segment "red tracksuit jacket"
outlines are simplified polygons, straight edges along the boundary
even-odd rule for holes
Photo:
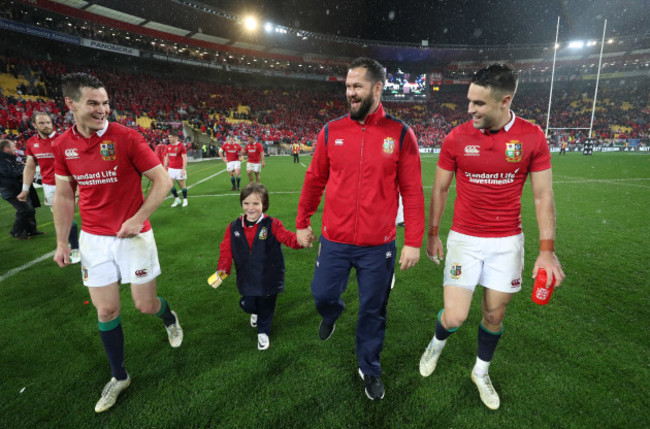
[[[327,186],[322,222],[322,234],[330,241],[361,246],[376,246],[394,240],[396,235],[395,219],[398,206],[398,193],[402,193],[405,222],[405,245],[421,247],[425,224],[424,201],[421,174],[421,166],[418,145],[413,131],[401,121],[386,114],[381,103],[377,111],[367,116],[363,125],[346,115],[327,124],[319,134],[313,159],[306,173],[299,204],[296,226],[299,230],[310,226],[310,218],[319,206],[322,195]]]

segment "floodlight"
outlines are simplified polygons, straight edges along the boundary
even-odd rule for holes
[[[244,19],[245,28],[251,31],[256,29],[255,28],[257,27],[257,22],[255,18],[251,16],[249,16]]]
[[[570,48],[583,48],[585,44],[583,41],[573,41],[568,44],[569,49]]]

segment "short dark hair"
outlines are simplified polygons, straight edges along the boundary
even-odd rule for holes
[[[240,206],[246,198],[252,194],[256,194],[260,195],[262,202],[262,211],[265,212],[269,209],[269,198],[268,191],[266,187],[260,183],[252,182],[245,186],[242,190],[240,194]]]
[[[492,89],[502,93],[507,93],[514,96],[518,83],[518,73],[510,65],[504,64],[492,64],[475,72],[470,83],[480,86]]]
[[[352,62],[348,68],[348,71],[355,68],[362,67],[366,68],[366,75],[373,85],[378,82],[385,83],[386,77],[385,68],[377,61],[373,59],[366,57],[359,57]]]
[[[51,119],[50,115],[46,112],[40,111],[34,111],[31,118],[31,123],[35,125],[37,116],[46,116]]]
[[[14,141],[6,139],[2,139],[1,141],[0,139],[0,152],[4,152],[5,148],[9,146],[13,143],[15,143]]]
[[[61,79],[61,84],[63,95],[75,101],[78,101],[81,95],[81,88],[87,87],[95,89],[104,88],[104,84],[96,77],[86,73],[77,72],[79,73],[72,73],[63,75]]]
[[[168,134],[168,136],[171,136],[180,137],[180,135],[179,131],[172,129],[171,129]]]

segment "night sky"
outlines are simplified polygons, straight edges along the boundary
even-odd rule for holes
[[[271,1],[236,0],[204,0],[204,2],[235,13],[256,12],[273,23],[315,32],[350,37],[385,41],[419,43],[423,40],[428,40],[430,44],[468,44],[477,45],[547,43],[554,40],[558,15],[561,19],[560,40],[587,39],[601,39],[604,19],[608,20],[607,37],[639,35],[650,32],[650,0],[412,0],[390,1],[367,0],[363,1],[293,0]]]

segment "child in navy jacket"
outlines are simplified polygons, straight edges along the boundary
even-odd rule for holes
[[[284,279],[285,267],[281,244],[297,249],[301,248],[297,240],[296,233],[287,230],[280,220],[264,215],[269,207],[269,197],[266,187],[258,183],[249,183],[241,192],[239,199],[245,214],[231,223],[227,229],[220,247],[220,253],[217,270],[217,274],[221,279],[230,274],[233,259],[235,264],[238,290],[241,295],[240,306],[245,312],[251,314],[250,324],[258,330],[258,350],[266,350],[270,347],[269,335],[278,293],[284,291]]]

